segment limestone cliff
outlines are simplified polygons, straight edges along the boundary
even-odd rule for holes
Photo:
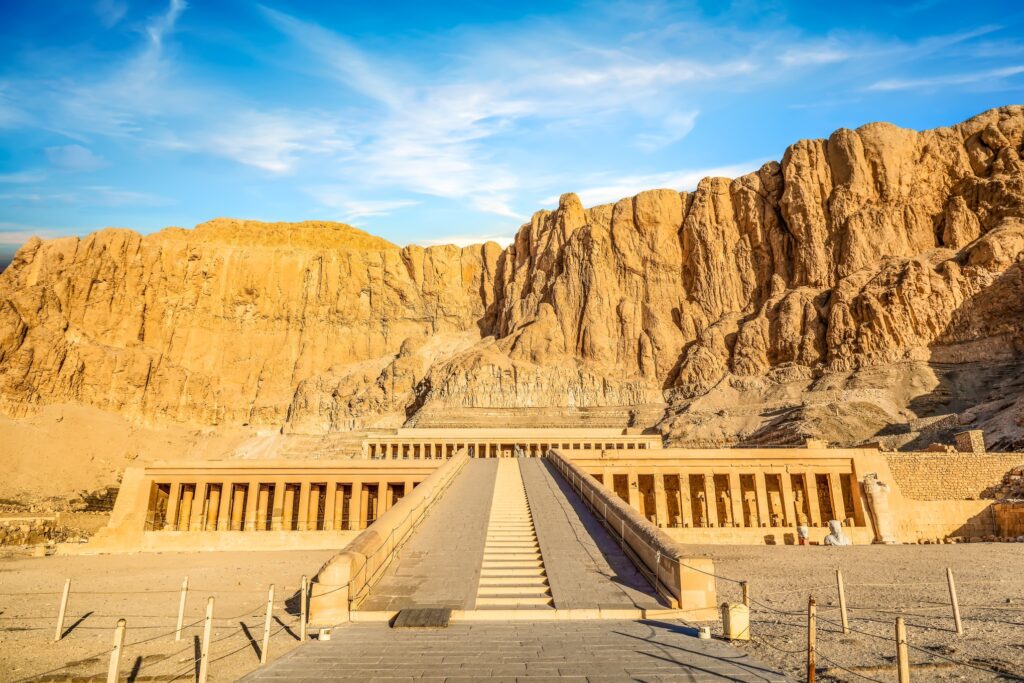
[[[687,443],[788,440],[812,434],[852,443],[929,412],[956,411],[964,421],[997,425],[1002,447],[1022,444],[1024,409],[1013,368],[1024,347],[1024,106],[991,110],[959,125],[920,133],[881,122],[792,145],[781,159],[739,179],[707,178],[692,193],[658,189],[587,210],[573,194],[563,195],[556,210],[537,212],[510,246],[399,248],[347,226],[335,224],[273,224],[220,220],[190,230],[170,229],[145,237],[123,230],[25,245],[0,278],[0,409],[18,416],[42,404],[69,400],[129,414],[144,420],[212,424],[264,424],[315,434],[465,408],[670,404],[659,426],[670,440]],[[995,378],[964,395],[967,386],[950,368],[979,365],[975,375]]]

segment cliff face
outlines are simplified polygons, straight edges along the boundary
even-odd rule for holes
[[[281,425],[300,431],[319,432],[370,424],[384,415],[400,420],[418,412],[473,407],[614,406],[669,402],[661,429],[677,442],[730,442],[758,435],[776,408],[798,409],[796,435],[823,424],[806,397],[825,390],[834,406],[854,395],[879,414],[833,418],[848,423],[843,440],[868,437],[887,421],[914,417],[913,403],[942,383],[936,365],[1011,362],[1024,348],[1024,165],[1024,107],[991,110],[957,126],[918,133],[883,123],[791,145],[781,161],[734,180],[707,177],[693,193],[657,190],[586,210],[575,195],[563,195],[555,212],[539,211],[503,252],[495,245],[401,249],[346,226],[322,224],[272,225],[220,220],[187,231],[171,229],[146,237],[119,230],[26,245],[0,279],[0,408],[19,415],[39,404],[71,400],[155,420]],[[746,402],[758,419],[700,430],[709,415]],[[1024,424],[1019,402],[998,417],[1007,439]]]
[[[0,278],[0,394],[4,411],[18,415],[41,403],[75,401],[155,421],[167,420],[208,424],[282,424],[299,382],[336,365],[346,365],[397,353],[404,339],[467,329],[486,318],[499,251],[496,245],[402,249],[344,225],[308,223],[289,225],[217,220],[190,231],[170,229],[145,237],[126,230],[105,230],[86,237],[27,243]]]

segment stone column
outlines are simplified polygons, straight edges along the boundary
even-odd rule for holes
[[[629,505],[638,512],[640,511],[639,496],[638,475],[635,470],[630,469],[627,473],[627,490],[629,501]]]
[[[816,482],[814,474],[809,472],[803,473],[805,491],[807,500],[807,504],[810,512],[809,517],[810,526],[822,526],[820,507],[818,503],[818,499]]]
[[[300,483],[297,526],[297,530],[302,531],[308,530],[309,517],[308,513],[310,493],[310,482],[304,481]]]
[[[189,531],[203,531],[205,515],[204,506],[207,483],[205,479],[198,479],[195,485],[195,490],[192,507],[192,512],[189,527]]]
[[[333,491],[329,494],[334,501],[332,511],[332,529],[336,531],[342,530],[343,517],[344,513],[344,489],[342,483],[335,481],[333,484]]]
[[[664,474],[655,472],[653,476],[657,526],[662,527],[666,527],[671,523],[668,515],[667,496],[664,483]]]
[[[780,491],[782,499],[783,520],[782,522],[783,526],[796,526],[797,524],[795,496],[792,487],[791,474],[787,471],[780,474]]]
[[[827,474],[829,485],[829,490],[835,519],[845,523],[847,515],[843,498],[841,485],[839,479],[839,473],[831,472]]]
[[[755,472],[754,476],[757,512],[760,526],[765,527],[771,526],[771,518],[765,476],[765,472]]]
[[[851,491],[853,503],[853,511],[847,511],[848,515],[852,514],[856,525],[861,526],[866,525],[864,502],[861,492],[861,488],[858,481],[856,472],[851,475]]]
[[[377,516],[378,518],[391,509],[391,496],[389,492],[389,482],[386,480],[381,480],[377,482],[378,490],[378,503]]]
[[[205,530],[215,530],[219,528],[218,522],[223,488],[223,484],[220,485],[220,488],[213,488],[213,484],[207,484],[210,488],[209,499],[205,524]]]
[[[364,482],[360,482],[359,501],[359,513],[358,517],[359,525],[358,529],[366,529],[368,525],[369,493],[367,486]]]
[[[259,495],[259,480],[248,482],[246,506],[244,521],[244,529],[247,531],[253,531],[257,530],[257,508]]]
[[[323,525],[324,531],[334,530],[338,528],[335,522],[336,498],[337,482],[333,480],[328,480],[325,487],[325,508]]]
[[[360,485],[358,481],[352,481],[349,502],[349,513],[348,517],[350,530],[356,530],[360,529],[360,521],[359,514],[361,494],[360,489]]]
[[[284,506],[284,498],[286,483],[282,480],[274,481],[273,496],[273,508],[271,516],[271,530],[278,531],[283,530]]]
[[[175,480],[170,486],[167,516],[165,520],[165,529],[176,530],[181,496],[181,482]]]
[[[688,473],[683,472],[679,474],[680,508],[680,512],[681,522],[683,527],[692,527],[694,523],[692,512],[692,504]]]
[[[231,484],[232,491],[231,520],[230,527],[232,531],[242,531],[242,526],[244,509],[245,491],[240,482]]]
[[[284,493],[282,497],[283,504],[282,523],[282,529],[286,531],[292,531],[294,521],[293,517],[294,513],[295,495],[294,488],[285,484],[283,487]]]
[[[194,485],[190,487],[186,484],[182,484],[182,490],[181,503],[180,503],[177,528],[181,531],[186,531],[191,530],[191,525],[192,508],[194,503],[195,487]]]
[[[715,527],[719,526],[717,506],[717,500],[715,491],[714,474],[709,472],[704,474],[705,499],[707,523],[709,527]]]
[[[310,484],[308,501],[307,524],[307,530],[317,530],[319,507],[319,495],[314,495],[314,491]]]
[[[268,509],[270,494],[270,487],[265,487],[257,483],[257,508],[255,520],[256,520],[256,530],[263,531],[268,529]]]
[[[744,522],[743,499],[741,481],[739,473],[735,472],[730,472],[728,476],[729,496],[731,507],[733,524],[736,528],[745,526]]]

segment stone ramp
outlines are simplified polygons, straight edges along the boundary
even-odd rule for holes
[[[668,607],[659,601],[650,585],[621,550],[619,546],[561,476],[543,459],[519,459],[528,498],[556,609],[657,609]]]
[[[476,609],[551,609],[552,602],[543,559],[537,538],[518,460],[503,459],[498,461],[497,472],[476,602]]]
[[[752,659],[749,655],[720,641],[696,639],[693,629],[675,621],[648,620],[634,621],[597,620],[552,622],[483,622],[456,624],[440,630],[394,630],[383,624],[351,624],[335,629],[331,641],[308,643],[246,677],[242,681],[369,681],[374,680],[405,681],[514,681],[537,678],[576,682],[651,681],[722,682],[787,681],[780,673]]]
[[[443,607],[455,610],[472,610],[475,603],[487,531],[498,461],[471,459],[414,532],[379,582],[371,590],[369,596],[356,607],[357,611],[372,612],[396,611],[407,608],[428,608]]]

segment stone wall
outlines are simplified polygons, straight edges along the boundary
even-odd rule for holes
[[[1018,501],[1013,502],[1001,503],[992,506],[994,513],[996,524],[996,531],[1000,536],[1007,537],[1019,537],[1024,536],[1024,502]]]
[[[912,453],[885,453],[891,472],[904,496],[910,499],[927,501],[942,500],[968,500],[993,497],[991,490],[1000,485],[1004,476],[1010,469],[1024,464],[1024,453],[937,453],[916,452]]]

